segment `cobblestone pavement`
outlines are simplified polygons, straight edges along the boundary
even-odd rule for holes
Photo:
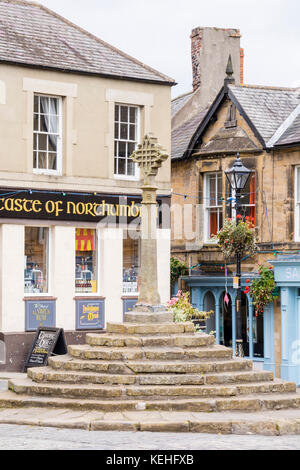
[[[196,434],[156,433],[112,432],[74,430],[68,430],[52,428],[41,428],[29,426],[5,425],[0,425],[0,450],[300,450],[300,436],[278,436],[273,437],[248,435],[249,436]]]

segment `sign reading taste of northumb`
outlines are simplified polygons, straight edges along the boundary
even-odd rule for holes
[[[7,218],[37,219],[58,220],[71,220],[91,222],[98,222],[106,218],[110,221],[118,223],[119,221],[129,222],[140,219],[141,207],[141,196],[130,196],[116,195],[73,193],[20,190],[0,190],[0,218]],[[158,205],[162,202],[158,200]]]

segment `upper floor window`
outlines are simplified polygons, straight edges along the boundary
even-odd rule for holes
[[[139,108],[135,106],[116,104],[115,107],[115,131],[114,140],[115,144],[114,147],[114,172],[115,176],[122,176],[132,178],[136,178],[138,175],[138,170],[136,164],[128,157],[133,153],[137,146],[139,133]]]
[[[295,235],[295,241],[300,241],[300,167],[296,167],[295,172],[295,231],[294,229]]]
[[[206,174],[204,180],[204,197],[205,219],[205,241],[211,241],[212,237],[222,228],[223,224],[223,210],[222,195],[223,191],[222,174],[221,172],[215,172]]]
[[[61,172],[61,155],[62,151],[61,147],[62,137],[62,101],[60,97],[56,97],[36,94],[34,97],[34,132],[33,155],[33,166],[34,172],[47,173],[52,173],[56,174]]]
[[[250,222],[251,226],[255,227],[255,217],[256,195],[256,176],[255,171],[252,171],[244,188],[241,193],[240,204],[240,212],[243,217]],[[236,215],[235,205],[234,203],[229,206],[229,216],[234,218]],[[226,192],[235,198],[235,193],[231,189],[228,183],[227,187],[228,191]]]

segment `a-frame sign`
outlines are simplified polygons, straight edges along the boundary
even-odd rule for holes
[[[32,345],[29,353],[26,360],[23,368],[23,372],[26,372],[28,368],[46,366],[48,363],[48,358],[55,355],[62,355],[67,354],[67,346],[63,329],[55,328],[40,327],[37,331]]]

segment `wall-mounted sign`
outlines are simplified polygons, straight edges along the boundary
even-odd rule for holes
[[[237,277],[233,277],[233,287],[234,289],[238,289],[239,287],[239,278]]]
[[[34,331],[41,327],[55,327],[56,323],[56,300],[37,300],[39,301],[31,300],[25,300],[25,331]]]
[[[76,300],[76,330],[93,329],[104,329],[105,323],[105,299],[99,300]]]
[[[49,356],[54,355],[62,355],[67,354],[67,347],[66,343],[63,329],[55,328],[45,328],[43,327],[38,329],[36,334],[32,345],[24,365],[23,372],[26,372],[27,368],[34,367],[39,367],[47,365]]]
[[[93,222],[99,222],[105,219],[109,223],[128,223],[134,221],[139,222],[141,213],[141,196],[133,196],[97,194],[94,195],[81,193],[76,194],[60,192],[32,191],[20,189],[9,193],[8,190],[0,190],[0,217],[5,218],[39,219],[54,220],[63,220]],[[158,205],[162,205],[162,199],[158,199]],[[167,203],[169,198],[163,199]]]

